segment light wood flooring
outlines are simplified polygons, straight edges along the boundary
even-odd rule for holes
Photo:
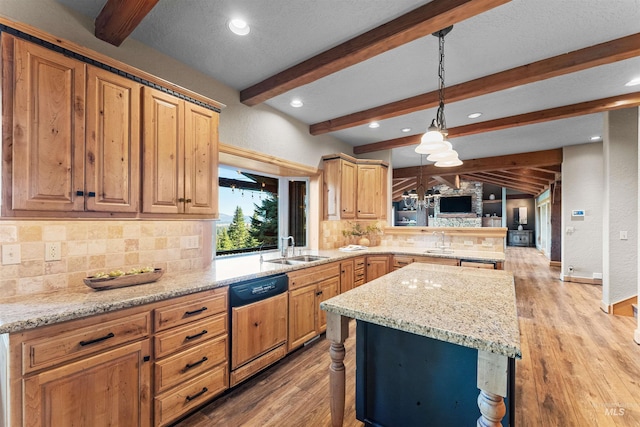
[[[591,426],[640,426],[640,347],[632,340],[637,323],[634,318],[607,315],[600,310],[601,286],[558,281],[559,269],[548,266],[548,260],[533,248],[518,248],[508,247],[505,269],[513,271],[516,278],[516,289],[523,358],[516,363],[516,426],[586,427]],[[224,426],[229,427],[246,426],[313,427],[330,425],[330,412],[328,402],[328,343],[323,337],[228,393],[176,425],[182,427]],[[354,392],[355,386],[354,325],[352,321],[350,336],[346,343],[347,405],[344,426],[351,427],[364,425],[355,419]]]

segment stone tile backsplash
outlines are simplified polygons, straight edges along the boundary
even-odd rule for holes
[[[0,297],[35,293],[62,288],[85,286],[82,279],[98,272],[119,269],[125,271],[134,267],[145,266],[161,267],[168,272],[177,272],[203,268],[209,265],[212,255],[212,237],[213,221],[130,221],[107,220],[31,221],[10,220],[0,222],[0,244],[5,251],[5,245],[19,245],[21,263],[13,265],[0,264]],[[61,242],[61,261],[44,261],[46,242]],[[198,241],[197,248],[191,247],[194,240]]]

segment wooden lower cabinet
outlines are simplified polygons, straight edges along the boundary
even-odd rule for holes
[[[326,330],[326,313],[319,308],[319,304],[323,301],[339,294],[340,290],[341,267],[339,262],[289,273],[289,304],[288,351],[295,349]]]
[[[366,282],[369,282],[386,274],[390,272],[389,263],[389,255],[372,255],[366,257]]]
[[[355,263],[353,259],[349,259],[341,262],[340,265],[340,293],[343,293],[352,289],[355,287]]]
[[[151,421],[150,402],[150,381],[151,363],[145,360],[149,353],[149,340],[146,339],[51,369],[30,376],[24,380],[24,425],[35,426],[124,426],[128,425],[149,426]]]
[[[167,426],[192,410],[210,401],[229,387],[227,289],[220,288],[186,296],[15,333],[0,337],[0,373],[9,372],[0,382],[0,386],[10,393],[6,400],[0,401],[0,425],[44,427],[71,426]],[[3,419],[9,409],[10,418]]]

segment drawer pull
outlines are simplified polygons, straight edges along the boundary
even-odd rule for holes
[[[192,368],[197,366],[203,363],[208,360],[208,359],[205,355],[201,360],[191,364],[186,364],[185,369],[185,371]]]
[[[201,308],[196,310],[190,311],[186,311],[185,314],[187,316],[189,316],[201,313],[207,310],[207,307],[203,307]]]
[[[186,340],[190,340],[193,339],[198,338],[208,333],[208,331],[207,330],[203,330],[203,331],[199,333],[194,335],[188,336],[185,337]]]
[[[115,337],[115,333],[110,332],[110,333],[102,337],[87,341],[81,341],[79,342],[80,346],[84,346],[96,343]]]
[[[199,392],[191,396],[187,396],[186,399],[188,402],[202,395],[208,391],[209,390],[205,387],[203,387],[203,389]]]

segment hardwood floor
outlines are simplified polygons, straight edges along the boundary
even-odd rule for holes
[[[559,281],[559,268],[548,266],[548,260],[532,248],[508,247],[505,269],[514,271],[523,358],[516,363],[516,426],[577,426],[640,426],[640,347],[632,339],[637,324],[634,318],[607,315],[600,310],[601,286]],[[228,393],[176,425],[183,427],[223,426],[227,427],[246,426],[330,426],[330,414],[328,402],[328,343],[323,337]],[[355,385],[355,322],[351,322],[350,336],[346,343],[347,401],[344,426],[351,427],[364,425],[355,419],[354,393]]]

